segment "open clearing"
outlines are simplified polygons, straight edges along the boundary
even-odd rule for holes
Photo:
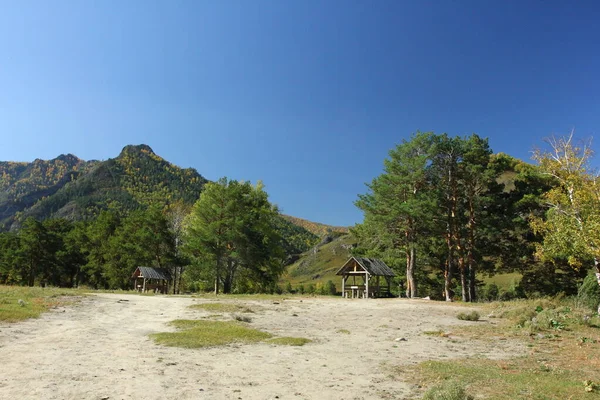
[[[456,313],[472,308],[420,300],[315,298],[263,299],[201,298],[113,294],[98,294],[82,298],[80,302],[48,312],[39,318],[12,324],[0,323],[0,398],[41,399],[374,399],[414,399],[423,392],[390,371],[427,360],[447,360],[455,358],[476,357],[495,359],[508,358],[523,354],[523,345],[510,340],[497,340],[487,337],[480,340],[464,339],[451,333],[454,326],[493,323],[486,320],[475,322],[457,320]],[[175,330],[166,323],[176,319],[232,319],[232,314],[226,312],[216,315],[214,311],[188,307],[195,304],[217,302],[231,303],[252,309],[250,326],[278,337],[299,337],[313,340],[303,346],[283,346],[265,342],[254,344],[232,344],[220,347],[186,349],[156,345],[148,334]],[[440,331],[451,335],[431,334]]]

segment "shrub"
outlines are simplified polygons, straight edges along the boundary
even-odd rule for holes
[[[474,398],[466,393],[464,386],[459,383],[455,381],[446,381],[442,383],[431,388],[427,391],[423,397],[423,400],[473,400]]]
[[[307,289],[307,293],[312,294],[314,294],[316,292],[316,288],[314,284],[313,285],[312,283],[308,285]]]
[[[300,284],[297,288],[297,290],[300,294],[304,294],[305,292],[305,288],[303,284]]]
[[[290,294],[293,293],[293,289],[291,283],[288,281],[285,288],[285,292]]]
[[[587,275],[582,284],[579,288],[577,296],[577,300],[580,305],[591,310],[596,311],[600,302],[600,286],[598,285],[596,277],[594,273],[591,273]]]
[[[336,295],[336,293],[337,293],[335,284],[330,280],[328,280],[326,284],[322,287],[322,294],[327,295]]]
[[[476,311],[471,311],[470,313],[462,312],[457,315],[457,318],[460,320],[477,321],[480,319],[480,314]]]
[[[496,301],[499,297],[499,288],[497,284],[492,282],[493,283],[489,283],[484,287],[483,292],[481,296],[483,300],[492,301]]]

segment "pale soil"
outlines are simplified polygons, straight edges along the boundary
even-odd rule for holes
[[[425,335],[424,331],[443,330],[450,333],[456,325],[490,323],[490,321],[468,322],[458,320],[455,315],[464,308],[442,303],[419,300],[388,299],[294,298],[276,302],[272,300],[217,300],[242,303],[255,310],[250,326],[281,336],[305,337],[314,341],[302,347],[281,346],[265,343],[197,349],[193,350],[160,346],[147,337],[149,333],[172,330],[165,323],[175,319],[199,319],[215,313],[189,309],[189,305],[215,300],[200,298],[111,294],[88,296],[76,304],[46,313],[41,318],[14,324],[0,324],[0,399],[339,399],[412,399],[423,392],[392,374],[393,366],[408,366],[427,360],[444,360],[465,357],[507,358],[523,353],[523,348],[514,342],[485,338],[467,341],[459,336],[442,337]],[[231,319],[231,315],[225,313],[222,319]],[[342,334],[341,328],[351,332]]]

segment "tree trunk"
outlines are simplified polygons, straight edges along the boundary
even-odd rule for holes
[[[181,268],[179,272],[179,279],[177,287],[177,294],[180,294],[181,290],[182,281],[183,267],[179,267]]]
[[[458,260],[459,269],[460,273],[461,285],[461,293],[462,301],[465,302],[469,302],[468,287],[465,264],[463,255],[462,257],[461,255]]]
[[[415,250],[411,247],[406,253],[406,294],[407,298],[412,298],[416,297],[416,290],[414,274],[414,270],[415,260],[414,261],[415,254]]]
[[[468,269],[469,279],[469,297],[471,302],[475,302],[477,300],[476,293],[476,266],[474,261],[472,258],[472,254],[470,250],[469,261]]]
[[[446,236],[448,254],[444,272],[444,293],[446,301],[452,301],[453,297],[452,285],[453,265],[453,251],[452,240],[451,236],[450,223],[448,223],[448,227],[447,238]]]

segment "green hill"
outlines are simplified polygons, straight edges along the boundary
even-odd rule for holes
[[[320,243],[315,246],[301,255],[301,257],[292,264],[288,266],[286,272],[280,280],[281,284],[285,284],[289,281],[293,286],[313,284],[323,284],[331,279],[337,285],[338,278],[335,274],[350,257],[350,251],[356,243],[355,239],[351,234],[343,233],[334,233],[323,238]]]

